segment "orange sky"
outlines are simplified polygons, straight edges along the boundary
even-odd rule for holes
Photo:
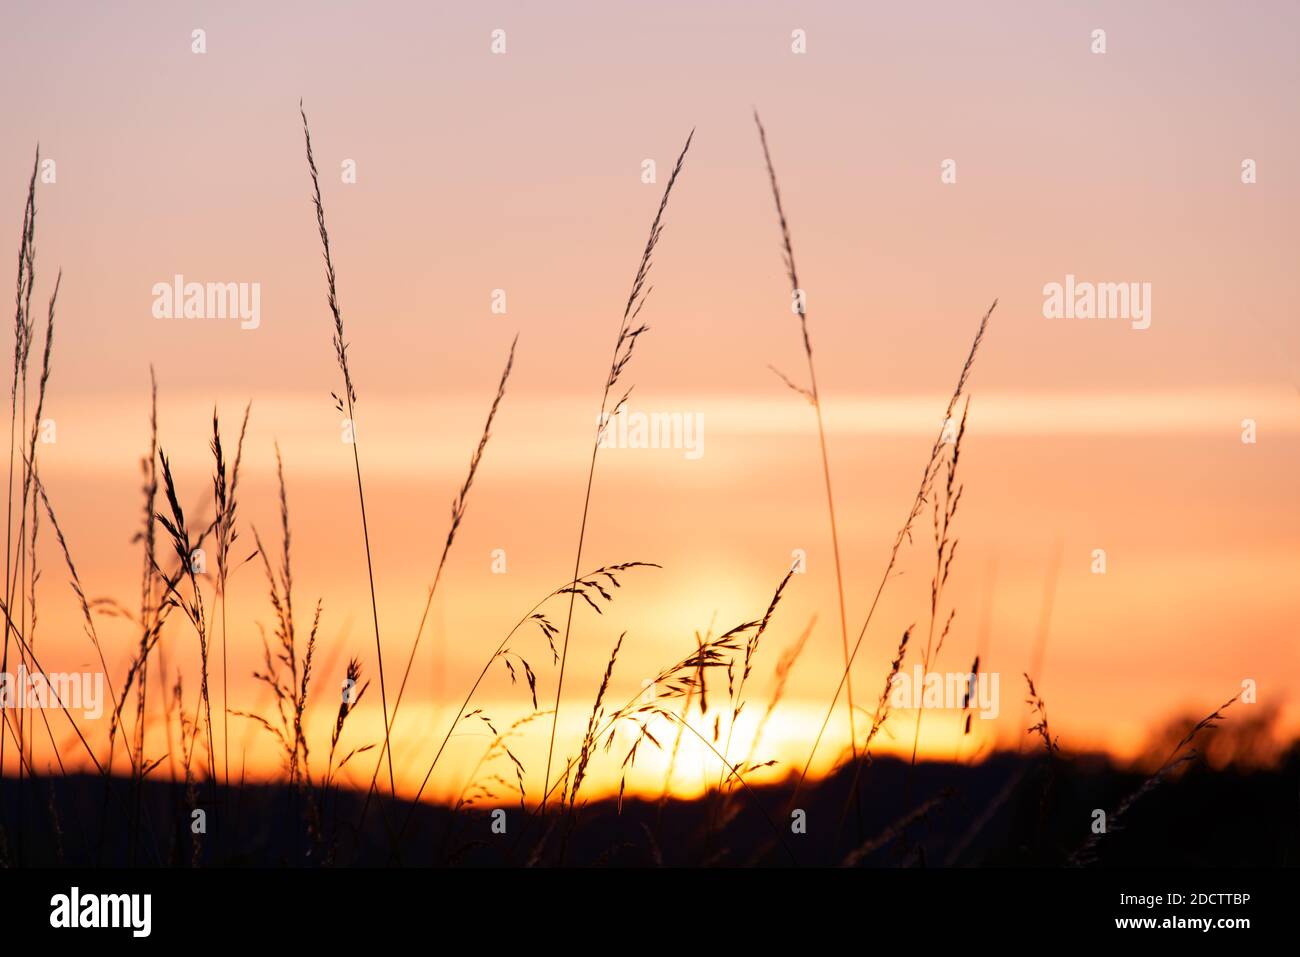
[[[777,658],[816,613],[819,621],[761,756],[799,764],[837,680],[841,650],[813,415],[765,366],[797,375],[803,364],[751,107],[763,113],[791,221],[824,398],[852,633],[860,625],[980,314],[1001,299],[973,378],[959,552],[948,595],[959,614],[939,667],[966,668],[986,616],[985,666],[1003,675],[998,741],[1014,742],[1049,563],[1059,547],[1063,560],[1040,687],[1065,744],[1129,751],[1175,709],[1210,709],[1255,677],[1263,704],[1283,704],[1296,674],[1300,339],[1296,287],[1296,9],[1279,3],[1244,12],[1211,4],[955,4],[879,11],[852,4],[568,5],[564,12],[488,3],[469,13],[414,4],[140,4],[118,11],[58,3],[4,13],[0,63],[10,89],[0,162],[0,213],[16,235],[34,142],[57,163],[57,182],[38,186],[37,295],[65,269],[48,408],[59,439],[41,450],[43,476],[91,595],[137,593],[138,460],[147,445],[148,364],[158,368],[162,433],[187,505],[209,490],[208,426],[214,400],[230,426],[252,398],[241,514],[268,537],[275,521],[273,440],[286,456],[300,607],[324,596],[321,698],[312,713],[313,751],[326,747],[343,659],[356,654],[376,676],[351,461],[328,393],[339,388],[296,108],[301,95],[310,114],[351,351],[390,689],[405,658],[460,481],[512,336],[521,334],[516,367],[394,736],[404,787],[422,774],[459,698],[502,633],[571,569],[593,418],[623,299],[669,164],[692,126],[698,130],[656,260],[645,335],[627,374],[635,410],[703,413],[706,454],[618,449],[601,452],[584,566],[640,559],[666,566],[632,576],[610,615],[577,615],[561,726],[573,751],[612,642],[627,628],[612,695],[626,701],[654,671],[691,650],[694,630],[759,616],[797,547],[809,554],[763,644],[747,717],[758,719]],[[860,702],[873,702],[901,629],[928,616],[929,528],[925,522],[865,641],[854,676]],[[179,273],[192,280],[261,283],[261,327],[153,319],[151,287]],[[1152,325],[1042,318],[1042,286],[1065,278],[1152,283]],[[257,620],[271,621],[259,567],[244,567],[231,584],[232,707],[259,707]],[[55,550],[45,549],[38,639],[48,669],[88,668],[92,657]],[[455,794],[487,739],[466,726],[434,791]],[[478,705],[504,725],[529,709],[501,670]],[[115,683],[130,656],[131,635],[108,620],[101,627]],[[374,686],[350,729],[354,744],[383,736]],[[254,773],[275,768],[266,736],[240,729]],[[167,639],[171,661],[194,666],[194,635],[177,626]],[[701,748],[679,769],[678,788],[696,788],[710,765]],[[952,721],[940,716],[922,750],[950,757]],[[538,778],[546,744],[534,729],[517,752]],[[555,676],[535,635],[521,642],[550,692]],[[910,750],[910,721],[899,720],[881,746]],[[617,782],[617,759],[605,759],[592,782]],[[652,755],[632,787],[659,786]],[[1089,573],[1092,549],[1107,549],[1107,575]],[[1109,52],[1090,54],[1089,33],[1105,28]],[[639,182],[645,158],[659,162],[659,184]],[[492,29],[507,30],[507,54],[489,53]],[[808,54],[789,52],[794,28],[807,30]],[[194,27],[207,30],[207,54],[189,52]],[[1240,183],[1244,158],[1258,161],[1258,183]],[[1242,419],[1258,422],[1258,443],[1241,443]],[[488,309],[496,288],[508,292],[506,316]],[[940,163],[956,159],[957,183],[940,183]],[[357,161],[357,183],[339,182],[344,159]],[[507,551],[508,573],[491,574],[495,548]]]

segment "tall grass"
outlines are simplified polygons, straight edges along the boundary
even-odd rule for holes
[[[963,408],[960,424],[945,423],[953,434],[951,439],[945,443],[949,451],[943,463],[946,478],[933,495],[933,537],[935,549],[935,563],[931,582],[929,621],[926,644],[921,659],[923,673],[930,672],[950,631],[955,615],[955,609],[951,609],[936,641],[936,629],[942,613],[942,600],[959,540],[954,537],[954,526],[964,487],[957,480],[961,449],[967,426],[969,407],[969,396]],[[925,708],[918,708],[910,764],[915,767],[919,744],[922,718],[925,712]]]
[[[313,154],[307,116],[300,100],[300,105],[307,160],[314,194],[313,198],[325,265],[328,305],[334,321],[333,346],[343,382],[343,396],[333,395],[337,411],[346,414],[350,434],[368,577],[385,734],[385,752],[388,756],[390,796],[396,797],[395,781],[389,737],[389,715],[372,555],[355,423],[354,407],[357,397],[348,361],[348,344],[345,338],[343,320],[337,296],[335,272],[323,206],[318,174]]]
[[[6,623],[3,656],[0,660],[0,673],[9,674],[10,632],[16,629],[11,619],[12,591],[9,585],[13,561],[13,502],[18,409],[18,386],[27,351],[30,332],[30,302],[34,283],[35,229],[36,216],[35,193],[36,177],[40,161],[40,150],[38,144],[28,185],[21,229],[18,256],[18,271],[15,298],[14,357],[11,387],[11,411],[8,476],[4,613]],[[25,749],[21,723],[17,730],[10,728],[7,713],[4,719],[19,750],[19,797],[21,803],[23,792],[22,783],[24,772],[23,756]],[[8,820],[0,822],[0,849],[8,853]],[[0,771],[4,768],[6,736],[0,731]],[[22,825],[20,820],[17,837],[22,840]]]
[[[384,745],[369,786],[360,818],[363,824],[375,788],[375,783],[387,749],[392,726],[395,722],[437,589],[458,531],[467,511],[468,498],[490,438],[493,424],[505,394],[507,385],[513,368],[518,336],[512,341],[504,368],[478,443],[471,457],[466,477],[451,505],[451,513],[448,531],[432,581],[428,589],[425,602],[395,701],[390,724],[386,732]],[[533,671],[525,664],[531,683]]]
[[[715,745],[681,716],[681,705],[702,692],[706,674],[713,669],[732,670],[748,651],[750,655],[757,646],[756,636],[767,628],[791,574],[787,572],[762,618],[744,622],[717,636],[698,641],[695,650],[682,659],[658,672],[638,693],[617,709],[604,708],[604,701],[621,642],[616,643],[593,706],[593,712],[579,755],[570,758],[542,798],[536,813],[530,816],[516,847],[521,846],[531,826],[545,819],[545,811],[551,792],[561,787],[561,803],[565,804],[571,780],[576,788],[582,782],[578,776],[598,747],[606,751],[612,748],[618,729],[629,725],[635,737],[621,764],[620,798],[625,788],[627,775],[633,767],[643,741],[660,748],[649,727],[652,719],[659,718],[693,735],[721,764],[728,780],[733,776],[745,790],[791,861],[795,859],[781,832],[746,779],[743,769],[732,763]],[[539,861],[550,831],[544,830],[530,857],[530,864]],[[569,829],[573,827],[572,812],[567,819]],[[572,811],[576,803],[571,798],[567,803]]]
[[[735,727],[745,706],[744,690],[753,668],[761,640],[769,625],[782,596],[794,573],[793,567],[785,576],[779,584],[765,613],[758,626],[747,640],[741,664],[741,673],[734,692],[729,687],[729,700],[731,711],[726,740],[721,754],[725,759],[731,752],[731,746]],[[720,793],[725,779],[725,766],[719,773],[718,789]]]
[[[1096,863],[1098,847],[1105,838],[1123,830],[1126,825],[1129,812],[1135,804],[1145,798],[1162,785],[1180,768],[1195,760],[1199,756],[1192,744],[1199,735],[1218,726],[1225,718],[1223,713],[1242,696],[1239,692],[1208,715],[1195,722],[1173,747],[1164,762],[1142,782],[1138,788],[1126,796],[1108,816],[1106,829],[1099,833],[1094,830],[1085,843],[1072,854],[1067,863],[1073,867]],[[1042,720],[1045,738],[1051,740],[1046,731],[1045,711]],[[1030,682],[1030,697],[1037,697]]]
[[[114,655],[101,639],[95,615],[111,614],[131,621],[133,650],[120,685],[113,684],[106,759],[97,754],[63,701],[57,704],[105,785],[100,827],[127,822],[130,863],[147,847],[158,863],[224,862],[198,835],[172,826],[170,848],[163,854],[145,794],[151,773],[168,761],[174,786],[172,819],[199,808],[202,785],[232,801],[229,716],[246,718],[280,745],[290,811],[285,827],[306,862],[335,865],[345,835],[355,835],[359,858],[365,847],[365,816],[387,764],[391,799],[396,797],[391,738],[418,649],[512,374],[517,341],[513,341],[464,480],[453,497],[447,531],[391,710],[386,696],[373,559],[356,441],[352,454],[363,531],[384,727],[383,743],[345,743],[345,730],[370,686],[356,657],[344,669],[347,692],[313,751],[307,711],[324,668],[317,657],[323,600],[317,599],[305,640],[294,610],[293,538],[284,461],[275,446],[280,534],[278,557],[250,525],[256,549],[243,560],[237,552],[241,462],[250,409],[246,407],[232,459],[214,407],[211,428],[213,519],[183,509],[172,462],[158,440],[158,387],[151,370],[150,440],[143,466],[144,523],[136,537],[144,556],[138,613],[107,599],[91,599],[42,477],[37,454],[50,377],[61,272],[52,287],[33,405],[28,407],[30,352],[39,339],[31,303],[34,282],[35,170],[28,191],[20,244],[11,404],[10,479],[3,616],[5,670],[11,637],[21,662],[37,670],[37,541],[44,521],[58,546],[90,646],[106,675]],[[693,648],[620,706],[616,686],[628,629],[619,633],[598,683],[577,752],[553,760],[575,609],[579,601],[600,614],[615,601],[626,574],[659,565],[637,561],[603,565],[580,575],[598,451],[608,415],[623,407],[629,395],[613,400],[645,325],[639,318],[650,291],[648,279],[671,193],[691,145],[693,131],[678,156],[656,212],[620,323],[591,454],[573,575],[524,612],[488,655],[441,739],[400,828],[387,830],[395,858],[452,737],[469,725],[491,731],[491,741],[446,809],[442,862],[458,863],[468,848],[451,848],[458,822],[486,803],[517,796],[523,826],[514,830],[508,859],[565,861],[588,809],[597,761],[615,761],[618,789],[609,812],[623,815],[628,784],[642,755],[674,738],[657,810],[662,825],[678,749],[689,735],[707,755],[704,838],[687,849],[719,862],[743,845],[723,842],[745,796],[772,836],[753,850],[752,860],[799,860],[769,807],[779,789],[765,793],[753,783],[763,736],[817,620],[815,615],[776,663],[773,689],[744,759],[732,755],[735,731],[753,696],[751,678],[794,572],[786,571],[761,616],[721,633],[694,634]],[[811,387],[792,386],[814,405],[834,555],[844,668],[801,773],[785,786],[797,802],[842,693],[847,693],[852,770],[841,825],[891,713],[890,690],[915,640],[912,627],[903,632],[860,740],[852,696],[852,667],[904,544],[928,506],[934,517],[934,565],[922,662],[927,670],[937,661],[954,620],[943,599],[957,545],[955,525],[963,490],[958,471],[969,408],[968,381],[997,301],[981,318],[906,519],[897,534],[858,637],[850,647],[828,456],[805,308],[797,307]],[[263,566],[274,623],[253,678],[271,694],[272,710],[244,711],[230,706],[227,631],[237,642],[241,627],[231,630],[225,605],[230,576],[243,563],[258,558]],[[38,790],[37,718],[12,720],[6,709],[0,731],[0,770],[7,740],[17,749],[19,795],[38,795],[49,824],[50,854],[61,864],[73,854],[75,833],[52,780]],[[319,183],[305,111],[300,107],[343,391],[335,406],[351,420],[356,399]],[[1192,726],[1158,768],[1121,801],[1111,817],[1109,835],[1129,824],[1131,810],[1195,757],[1194,741],[1218,722],[1236,697]],[[834,850],[835,860],[856,867],[956,800],[946,791],[913,805],[875,836]],[[187,702],[182,672],[168,673],[162,638],[175,608],[186,618],[199,644],[198,695]],[[527,714],[507,724],[475,701],[492,671],[504,671],[529,701]],[[550,712],[544,786],[529,808],[528,772],[513,741]],[[1050,767],[1039,810],[1041,840],[1061,749],[1047,722],[1046,704],[1030,680],[1029,701]],[[800,291],[790,233],[764,130],[755,114],[777,211],[791,291]],[[380,749],[357,816],[339,778],[358,756]],[[211,690],[214,638],[220,641],[222,747],[219,760]],[[150,751],[149,681],[155,683],[167,744],[165,752]],[[554,709],[538,707],[539,658],[556,669]],[[112,786],[118,735],[130,767],[129,803]],[[41,710],[49,751],[65,779],[65,745]],[[1070,864],[1095,864],[1103,838],[1095,834],[1067,859]],[[195,554],[209,538],[216,542],[215,577],[195,566]],[[641,821],[650,856],[658,863],[669,844]],[[1020,786],[1016,775],[975,824],[980,827]],[[227,834],[228,861],[240,860],[238,817]],[[0,863],[11,862],[9,820],[0,825]],[[700,728],[710,713],[708,679],[714,679],[713,737]],[[169,559],[156,555],[158,527],[172,547]],[[915,765],[923,715],[918,710],[911,763]],[[104,857],[104,830],[96,853],[83,833],[84,853]],[[18,823],[19,839],[31,829],[24,804]],[[563,812],[548,822],[547,808],[557,794]],[[612,860],[620,845],[610,843],[595,860]],[[556,602],[568,606],[563,629],[558,624]],[[959,861],[969,836],[947,858]],[[726,699],[715,687],[726,673]]]
[[[577,580],[581,566],[597,458],[602,436],[607,426],[607,415],[612,416],[626,403],[630,389],[611,406],[611,396],[632,356],[637,340],[650,328],[637,320],[651,290],[647,285],[654,254],[664,227],[663,218],[673,188],[681,171],[695,133],[692,129],[674,165],[651,226],[622,316],[609,370],[605,380],[591,453],[572,577]],[[575,594],[571,593],[562,642],[551,729],[543,787],[542,810],[544,815],[549,794],[556,733],[560,712],[572,621]]]
[[[817,381],[812,345],[808,327],[805,291],[799,281],[790,232],[763,124],[756,110],[754,115],[780,226],[783,256],[791,288],[792,304],[799,318],[801,337],[808,371],[808,387],[799,386],[783,374],[776,372],[786,384],[806,398],[814,409],[832,545],[845,676],[846,703],[850,749],[855,761],[857,757],[854,698],[850,660],[842,567],[831,477],[820,394]]]
[[[222,624],[221,646],[224,784],[229,789],[229,723],[227,635],[228,624],[227,603],[228,580],[230,571],[230,550],[238,536],[235,521],[238,500],[237,495],[243,445],[251,410],[251,401],[245,410],[240,430],[234,462],[228,473],[221,438],[218,416],[215,406],[213,412],[211,450],[215,459],[213,483],[215,512],[216,554],[218,570],[217,580]]]
[[[423,778],[397,837],[404,835],[413,818],[415,808],[423,794],[452,736],[466,715],[470,703],[494,663],[500,660],[506,663],[513,680],[515,674],[510,662],[512,653],[510,644],[522,628],[532,622],[546,641],[554,661],[559,662],[554,642],[559,633],[558,628],[541,608],[554,599],[568,594],[571,600],[582,597],[586,603],[599,610],[600,604],[612,602],[615,591],[622,587],[618,575],[630,570],[661,566],[644,562],[628,562],[598,568],[552,590],[523,614],[491,653],[462,701]],[[537,707],[535,672],[522,656],[517,655],[526,674],[534,711]]]
[[[860,649],[885,587],[890,579],[904,543],[910,541],[912,527],[928,501],[939,473],[941,453],[945,446],[945,439],[955,409],[965,393],[966,386],[993,312],[997,305],[996,299],[981,320],[941,421],[937,436],[933,443],[919,484],[906,518],[896,534],[884,571],[877,586],[866,616],[850,655],[848,664],[842,674],[791,797],[791,807],[796,803],[847,679],[853,663]]]
[[[215,752],[209,681],[209,650],[210,626],[203,597],[196,554],[197,548],[180,503],[170,462],[164,451],[160,447],[159,457],[164,483],[164,492],[171,514],[158,513],[158,520],[170,536],[178,562],[183,566],[190,586],[189,596],[184,595],[178,587],[172,586],[169,596],[188,618],[198,638],[200,658],[200,702],[202,725],[207,735],[208,778],[212,787],[216,787]],[[196,728],[200,716],[196,714]]]

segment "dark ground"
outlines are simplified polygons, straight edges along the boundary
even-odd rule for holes
[[[507,801],[453,813],[443,806],[418,805],[400,841],[387,836],[402,825],[412,806],[375,797],[360,835],[355,829],[364,795],[346,792],[321,801],[279,785],[198,791],[198,806],[207,810],[208,831],[200,844],[200,864],[237,866],[408,865],[497,866],[562,863],[581,866],[647,866],[840,865],[853,850],[871,844],[857,862],[869,866],[1063,866],[1090,839],[1095,808],[1106,810],[1111,829],[1095,847],[1095,865],[1190,867],[1294,866],[1300,863],[1300,743],[1295,743],[1268,769],[1231,763],[1217,771],[1200,761],[1190,763],[1135,801],[1115,829],[1115,809],[1146,780],[1146,774],[1117,767],[1101,756],[1076,755],[1047,760],[1041,751],[1023,756],[999,754],[976,766],[922,762],[910,773],[906,762],[879,758],[861,773],[860,819],[846,803],[853,774],[849,767],[806,790],[798,806],[805,813],[806,833],[792,833],[788,786],[761,787],[751,796],[738,786],[728,800],[652,802],[603,800],[580,807],[572,820],[551,809],[544,824]],[[78,776],[4,782],[3,804],[8,862],[22,866],[97,865],[192,866],[195,852],[185,788],[162,781],[146,783],[141,793],[139,827],[130,826],[134,802],[130,780]],[[311,840],[305,823],[314,806],[324,839]],[[505,834],[493,833],[494,808],[504,810]]]

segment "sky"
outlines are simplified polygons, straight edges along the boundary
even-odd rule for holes
[[[765,634],[734,751],[742,757],[772,690],[777,659],[813,626],[760,748],[776,776],[802,765],[843,669],[835,580],[814,411],[768,368],[803,382],[806,366],[752,111],[766,124],[806,298],[836,499],[850,643],[859,633],[981,315],[998,300],[972,376],[955,557],[944,603],[957,611],[937,669],[967,670],[975,654],[1001,678],[1001,714],[961,741],[954,715],[925,719],[921,756],[969,758],[1024,742],[1024,672],[1031,669],[1065,746],[1131,755],[1174,714],[1206,713],[1254,679],[1259,701],[1295,730],[1300,516],[1293,499],[1300,448],[1300,331],[1297,327],[1296,7],[1282,3],[697,4],[137,3],[110,6],[57,2],[5,7],[0,52],[8,96],[0,157],[0,216],[15,243],[36,143],[54,171],[37,185],[37,302],[63,268],[46,413],[57,439],[40,447],[41,474],[88,594],[130,600],[139,590],[140,456],[147,454],[150,366],[159,382],[159,434],[187,508],[210,508],[212,406],[232,441],[246,402],[252,402],[241,484],[241,546],[278,539],[275,443],[285,460],[298,608],[323,600],[317,696],[307,710],[314,753],[327,750],[347,657],[378,678],[353,462],[330,393],[341,390],[298,112],[301,98],[311,124],[357,395],[356,417],[390,700],[407,658],[459,488],[514,336],[516,363],[423,637],[393,739],[401,790],[412,794],[483,662],[523,613],[572,573],[596,411],[623,305],[672,161],[695,130],[654,260],[646,332],[625,375],[631,411],[702,416],[703,450],[610,448],[599,452],[582,566],[644,560],[664,567],[629,573],[607,613],[575,612],[557,750],[575,752],[611,649],[626,630],[610,691],[621,703],[704,634],[760,617],[797,551],[806,557]],[[886,590],[852,669],[856,704],[871,712],[902,630],[929,627],[933,544],[927,511]],[[37,645],[46,670],[99,669],[56,543],[42,526]],[[271,612],[259,563],[238,568],[228,590],[229,706],[254,712],[271,704],[253,677]],[[155,285],[184,281],[258,284],[260,320],[155,318]],[[1067,279],[1147,289],[1147,320],[1046,317],[1044,287]],[[460,724],[430,793],[460,794],[492,732]],[[533,709],[498,660],[473,703],[502,728]],[[268,734],[232,718],[230,742],[252,777],[277,773]],[[556,670],[540,634],[522,630],[510,644],[536,667],[542,709],[553,703]],[[169,670],[185,669],[192,708],[199,642],[178,617],[163,640]],[[137,639],[119,619],[96,619],[112,681],[119,685]],[[717,772],[716,757],[688,738],[672,786],[690,794]],[[351,747],[383,739],[379,689],[373,685],[347,729]],[[535,797],[547,746],[536,721],[516,745]],[[644,755],[628,783],[634,792],[661,789],[666,756]],[[903,714],[880,735],[879,749],[911,752],[913,719]],[[848,741],[842,699],[817,766],[825,767]],[[617,756],[592,768],[592,792],[618,787]],[[374,757],[358,757],[343,777],[365,783]],[[55,738],[70,761],[80,760],[66,724]],[[159,712],[147,750],[167,751]]]

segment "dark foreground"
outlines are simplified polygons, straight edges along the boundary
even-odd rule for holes
[[[1224,868],[1293,866],[1300,862],[1300,744],[1292,744],[1269,768],[1229,764],[1218,771],[1194,760],[1158,781],[1095,756],[997,755],[976,766],[877,760],[861,770],[857,806],[849,799],[854,773],[850,766],[806,789],[792,808],[789,786],[769,786],[691,801],[596,800],[569,813],[552,805],[544,818],[507,800],[458,810],[373,797],[362,821],[363,792],[321,793],[283,786],[197,787],[192,794],[166,781],[146,782],[136,795],[130,780],[82,776],[4,782],[4,864],[21,866],[254,866],[258,867],[443,866],[472,867],[532,866],[635,867],[678,866],[1058,867],[1067,866]],[[1096,835],[1100,810],[1106,813],[1107,831]],[[201,819],[207,833],[192,833]]]

